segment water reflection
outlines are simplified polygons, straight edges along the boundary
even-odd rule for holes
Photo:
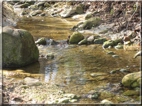
[[[50,82],[54,80],[58,70],[58,66],[56,62],[55,63],[49,64],[45,67],[45,82]]]

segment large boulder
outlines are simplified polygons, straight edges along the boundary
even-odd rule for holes
[[[78,44],[82,39],[83,41],[84,37],[81,33],[77,32],[75,32],[70,36],[69,43],[72,44]]]
[[[135,73],[131,73],[124,76],[122,80],[122,84],[126,87],[132,87],[133,88],[142,86],[141,85],[141,72],[133,72]]]
[[[2,49],[3,63],[3,67],[20,67],[31,64],[32,63],[38,61],[39,53],[39,52],[35,44],[34,40],[32,36],[28,31],[21,29],[16,29],[9,27],[3,27],[2,38],[3,42],[2,43],[3,51]]]

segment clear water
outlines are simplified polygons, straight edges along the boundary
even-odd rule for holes
[[[114,58],[110,55],[106,53],[106,51],[102,49],[101,45],[84,45],[80,46],[76,45],[58,44],[60,45],[50,46],[39,46],[40,54],[54,53],[54,59],[48,59],[40,58],[38,63],[25,67],[21,68],[23,74],[24,73],[37,74],[42,75],[40,78],[41,80],[49,83],[49,84],[53,83],[59,86],[64,90],[69,93],[73,93],[81,95],[87,93],[91,90],[92,90],[98,86],[106,85],[108,83],[117,83],[121,82],[121,80],[126,73],[110,74],[110,71],[116,69],[121,68],[125,68],[129,69],[130,72],[136,72],[140,70],[140,57],[136,58],[138,59],[133,59],[133,55],[137,52],[135,51],[129,51],[110,49],[110,51],[112,51],[116,53],[116,54],[120,56],[118,58]],[[26,29],[31,32],[35,40],[41,37],[45,37],[54,39],[55,40],[63,40],[67,39],[68,35],[72,34],[73,32],[69,30],[77,23],[77,22],[71,19],[66,19],[46,17],[42,18],[43,17],[38,17],[34,18],[30,18],[28,19],[26,18],[22,20],[18,23],[17,28],[21,28]],[[81,101],[79,102],[81,103],[93,103],[94,101],[89,99],[85,99]],[[91,77],[91,73],[101,74],[105,74],[103,76],[97,77]]]

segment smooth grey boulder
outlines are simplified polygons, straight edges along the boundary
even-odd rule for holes
[[[3,27],[2,38],[2,45],[3,51],[2,49],[3,62],[2,66],[5,67],[9,68],[12,67],[20,67],[28,65],[34,62],[38,61],[39,53],[37,46],[35,44],[34,40],[32,36],[27,30],[19,29],[15,29],[11,27],[5,26],[7,27]]]

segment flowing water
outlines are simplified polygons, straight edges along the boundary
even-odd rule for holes
[[[124,73],[120,72],[116,74],[110,74],[111,69],[112,70],[118,69],[127,69],[131,72],[136,72],[140,70],[140,58],[133,59],[133,55],[134,55],[136,51],[129,51],[110,49],[110,51],[114,51],[113,52],[120,57],[115,58],[113,57],[104,50],[102,49],[101,45],[80,45],[82,46],[74,45],[69,45],[65,43],[65,44],[54,45],[48,46],[39,46],[40,54],[44,54],[53,53],[55,58],[51,59],[40,58],[38,63],[22,68],[20,69],[25,72],[33,74],[39,74],[43,75],[40,78],[41,80],[49,83],[50,84],[55,84],[57,85],[67,92],[81,95],[86,94],[90,91],[96,88],[96,87],[105,85],[109,83],[119,83],[123,77],[123,76],[127,74],[128,73]],[[68,35],[72,34],[73,32],[69,30],[77,23],[76,21],[69,18],[65,19],[49,17],[38,17],[34,18],[26,18],[22,20],[18,23],[17,28],[22,28],[28,30],[33,36],[35,40],[36,40],[41,37],[51,38],[55,40],[63,40],[67,39]],[[88,99],[84,99],[79,103],[93,103],[95,100]],[[92,72],[101,76],[93,77],[91,76]]]

